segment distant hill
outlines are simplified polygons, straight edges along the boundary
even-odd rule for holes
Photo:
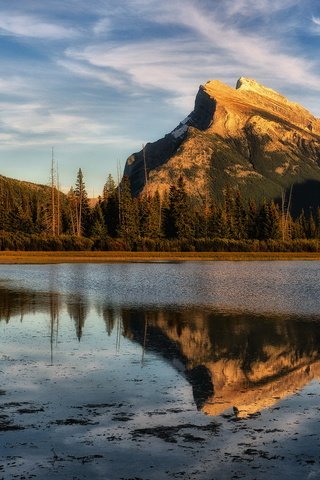
[[[46,230],[49,219],[50,201],[51,189],[47,186],[13,179],[0,175],[0,230],[13,231],[20,231],[28,233],[38,233]]]
[[[156,142],[147,144],[144,150],[133,154],[127,160],[124,172],[130,178],[134,196],[145,190],[145,166],[148,174],[148,193],[165,192],[181,175],[191,196],[209,195],[214,201],[220,201],[227,186],[234,187],[240,190],[244,198],[252,198],[261,202],[263,198],[276,200],[281,198],[282,191],[293,187],[293,208],[296,212],[320,205],[320,121],[300,105],[290,101],[275,91],[265,87],[250,79],[240,77],[235,89],[215,80],[208,82],[199,88],[193,112],[170,133]]]

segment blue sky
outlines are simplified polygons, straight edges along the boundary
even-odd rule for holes
[[[66,191],[73,184],[79,167],[83,170],[89,195],[99,195],[109,171],[116,177],[117,161],[123,166],[127,157],[149,141],[154,141],[173,129],[192,109],[198,86],[210,79],[218,79],[234,87],[239,76],[250,77],[302,104],[320,117],[320,3],[316,0],[123,0],[0,0],[0,100],[1,108],[0,131],[0,174],[41,183],[48,183],[52,145],[59,164],[61,185]]]

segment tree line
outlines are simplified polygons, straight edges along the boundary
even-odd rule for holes
[[[130,180],[125,175],[118,186],[109,173],[101,195],[95,205],[91,206],[89,201],[82,170],[79,168],[75,184],[66,195],[62,194],[55,183],[51,181],[51,187],[23,185],[0,176],[0,250],[131,250],[154,251],[203,251],[254,250],[259,251],[318,250],[318,241],[320,237],[320,208],[306,212],[302,211],[296,218],[292,218],[287,200],[283,198],[282,205],[269,200],[262,200],[260,204],[252,200],[243,199],[238,189],[225,188],[223,202],[215,203],[205,196],[197,198],[189,196],[182,177],[164,193],[157,192],[152,196],[146,193],[134,198],[131,192]]]

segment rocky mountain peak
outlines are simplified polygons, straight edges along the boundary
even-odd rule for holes
[[[274,90],[270,88],[266,87],[254,80],[249,78],[244,77],[240,77],[236,84],[236,90],[240,90],[258,94],[269,98],[274,99],[288,103],[288,101],[285,97]]]
[[[318,193],[305,193],[305,202],[298,207],[309,208],[310,204],[307,198],[320,198],[320,119],[316,118],[303,107],[291,101],[276,91],[262,85],[252,79],[240,77],[234,89],[218,80],[211,80],[200,87],[196,97],[194,110],[172,131],[156,142],[147,144],[144,151],[135,153],[128,158],[124,173],[130,177],[134,195],[139,194],[145,187],[145,170],[148,172],[148,193],[165,192],[182,175],[185,180],[186,188],[192,196],[206,195],[215,201],[223,198],[223,192],[227,186],[237,188],[246,196],[260,200],[264,198],[279,198],[283,189],[287,189],[294,184],[297,191],[305,183],[316,182],[313,187]]]

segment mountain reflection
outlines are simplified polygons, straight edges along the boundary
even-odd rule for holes
[[[66,311],[74,324],[76,336],[80,342],[85,326],[86,318],[94,313],[105,322],[107,335],[115,335],[118,351],[120,347],[120,337],[124,336],[131,340],[140,344],[144,355],[149,351],[155,352],[172,365],[192,386],[194,399],[198,409],[210,415],[218,415],[236,405],[241,417],[271,406],[280,399],[287,397],[302,388],[312,380],[320,377],[320,318],[293,317],[220,311],[200,308],[170,308],[166,307],[150,308],[116,308],[106,302],[93,301],[91,306],[86,296],[80,294],[63,296],[55,292],[46,293],[0,287],[0,320],[7,322],[12,318],[17,316],[22,320],[25,315],[40,312],[48,314],[50,319],[50,344],[52,358],[53,341],[58,335],[59,317],[62,310]]]
[[[290,395],[307,384],[313,379],[320,377],[320,323],[315,319],[305,319],[249,314],[231,313],[211,311],[196,308],[180,311],[161,311],[127,310],[123,312],[124,333],[142,344],[146,318],[148,319],[147,348],[158,352],[175,366],[191,383],[197,407],[209,415],[217,415],[234,406],[238,408],[242,417],[271,406],[277,401]]]

